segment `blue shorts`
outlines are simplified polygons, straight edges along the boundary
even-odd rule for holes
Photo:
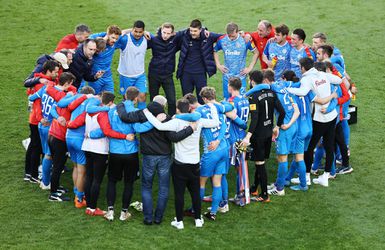
[[[108,91],[114,93],[114,84],[112,76],[112,74],[107,74],[109,75],[103,75],[103,77],[94,82],[90,82],[87,84],[95,90],[95,94],[98,94],[104,91]]]
[[[294,123],[288,130],[284,130],[280,129],[278,138],[276,140],[276,154],[279,155],[287,155],[290,153],[296,138],[296,132],[297,128]]]
[[[146,93],[147,91],[147,81],[146,76],[143,72],[143,74],[136,77],[128,77],[121,75],[119,75],[120,83],[120,94],[123,95],[125,94],[127,88],[131,86],[138,88],[139,92],[142,93]]]
[[[228,81],[229,77],[224,75],[222,78],[223,88],[223,95],[225,99],[228,99],[230,96],[228,92]],[[240,90],[240,94],[243,95],[246,93],[247,85],[246,77],[245,77],[241,79],[242,85],[241,89]]]
[[[67,137],[66,140],[67,147],[69,154],[70,152],[70,157],[73,163],[84,165],[86,164],[86,159],[84,151],[81,150],[82,145],[83,141],[83,138],[71,137]]]
[[[48,143],[48,138],[49,130],[50,126],[43,126],[40,122],[38,126],[38,128],[41,142],[42,148],[42,152],[43,150],[44,155],[50,156],[51,154],[50,149]]]
[[[304,154],[304,153],[307,149],[310,142],[312,136],[312,132],[310,131],[309,131],[305,133],[304,134],[302,130],[301,134],[297,134],[293,144],[292,151],[293,154]]]
[[[211,177],[215,175],[219,175],[226,174],[229,163],[228,164],[229,160],[228,152],[229,154],[228,146],[224,148],[215,150],[215,151],[207,153],[204,153],[201,158],[201,164],[200,175],[204,177]]]

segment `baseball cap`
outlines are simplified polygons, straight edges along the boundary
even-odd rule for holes
[[[67,57],[62,53],[58,52],[53,55],[53,58],[57,61],[62,65],[63,69],[68,69],[69,67],[67,63]]]

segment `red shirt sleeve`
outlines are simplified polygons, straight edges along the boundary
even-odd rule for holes
[[[70,121],[67,123],[67,127],[71,129],[75,129],[81,127],[81,126],[85,125],[86,112],[84,112],[81,114],[72,121]]]
[[[67,94],[63,91],[60,91],[58,90],[54,87],[50,85],[51,86],[47,86],[46,92],[57,102],[58,102]]]
[[[107,137],[110,137],[118,139],[125,139],[127,135],[114,131],[111,127],[108,116],[108,112],[100,112],[97,118],[99,125],[103,132]]]
[[[342,93],[342,96],[341,97],[337,99],[339,105],[340,105],[347,102],[348,100],[349,102],[350,97],[349,93],[344,84],[345,83],[341,83],[340,85]]]
[[[84,95],[82,96],[79,98],[78,98],[68,105],[68,108],[71,113],[74,110],[88,98],[86,97],[88,96]]]

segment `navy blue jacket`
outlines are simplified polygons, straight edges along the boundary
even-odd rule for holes
[[[24,86],[28,88],[33,87],[38,83],[39,83],[40,77],[34,77],[34,74],[37,73],[41,73],[43,69],[43,65],[46,61],[51,60],[55,60],[50,56],[52,55],[43,54],[45,55],[42,55],[37,59],[35,68],[34,69],[30,75],[24,80]]]
[[[92,63],[93,63],[92,59],[88,59],[84,54],[83,49],[83,44],[81,44],[76,50],[73,59],[72,63],[69,65],[69,69],[68,71],[75,75],[76,78],[72,85],[74,86],[78,89],[83,79],[87,81],[92,82],[96,81],[95,76],[92,72]]]
[[[159,29],[156,36],[152,37],[148,42],[148,48],[152,48],[152,57],[148,69],[149,74],[157,74],[162,76],[166,76],[174,74],[175,69],[175,62],[176,64],[175,56],[176,52],[180,49],[178,45],[183,35],[184,31],[180,31],[176,33],[176,35],[171,37],[167,40],[163,40],[161,33],[161,29]]]
[[[216,65],[214,60],[213,51],[214,53],[213,45],[222,34],[218,34],[211,32],[208,38],[204,35],[204,30],[203,28],[200,34],[201,44],[201,54],[207,75],[210,77],[216,73]],[[188,52],[189,44],[192,38],[188,29],[183,32],[183,36],[180,42],[180,54],[177,72],[177,78],[180,78],[182,76],[183,70]]]

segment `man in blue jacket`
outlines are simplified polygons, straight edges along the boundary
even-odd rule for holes
[[[174,26],[170,23],[164,23],[158,31],[156,36],[152,37],[148,42],[148,48],[152,49],[152,57],[148,69],[150,99],[153,100],[154,97],[159,94],[159,90],[161,85],[165,93],[168,104],[168,114],[172,116],[176,111],[176,98],[175,87],[173,79],[173,75],[175,68],[175,54],[180,48],[178,45],[184,33],[182,30],[174,34]]]
[[[72,85],[78,89],[83,79],[90,82],[94,82],[103,76],[104,72],[103,71],[99,71],[94,74],[92,74],[93,57],[97,49],[96,44],[94,39],[88,39],[76,49],[72,64],[69,67],[69,72],[75,75],[76,78]]]
[[[200,21],[196,19],[191,21],[189,29],[183,32],[183,36],[180,42],[180,54],[177,72],[177,78],[180,79],[182,88],[182,94],[193,93],[195,87],[197,95],[203,87],[207,86],[207,75],[210,77],[216,73],[216,67],[213,54],[213,45],[222,34],[209,33],[211,34],[207,37],[206,37]],[[204,104],[202,98],[198,95],[198,99],[199,103]]]

